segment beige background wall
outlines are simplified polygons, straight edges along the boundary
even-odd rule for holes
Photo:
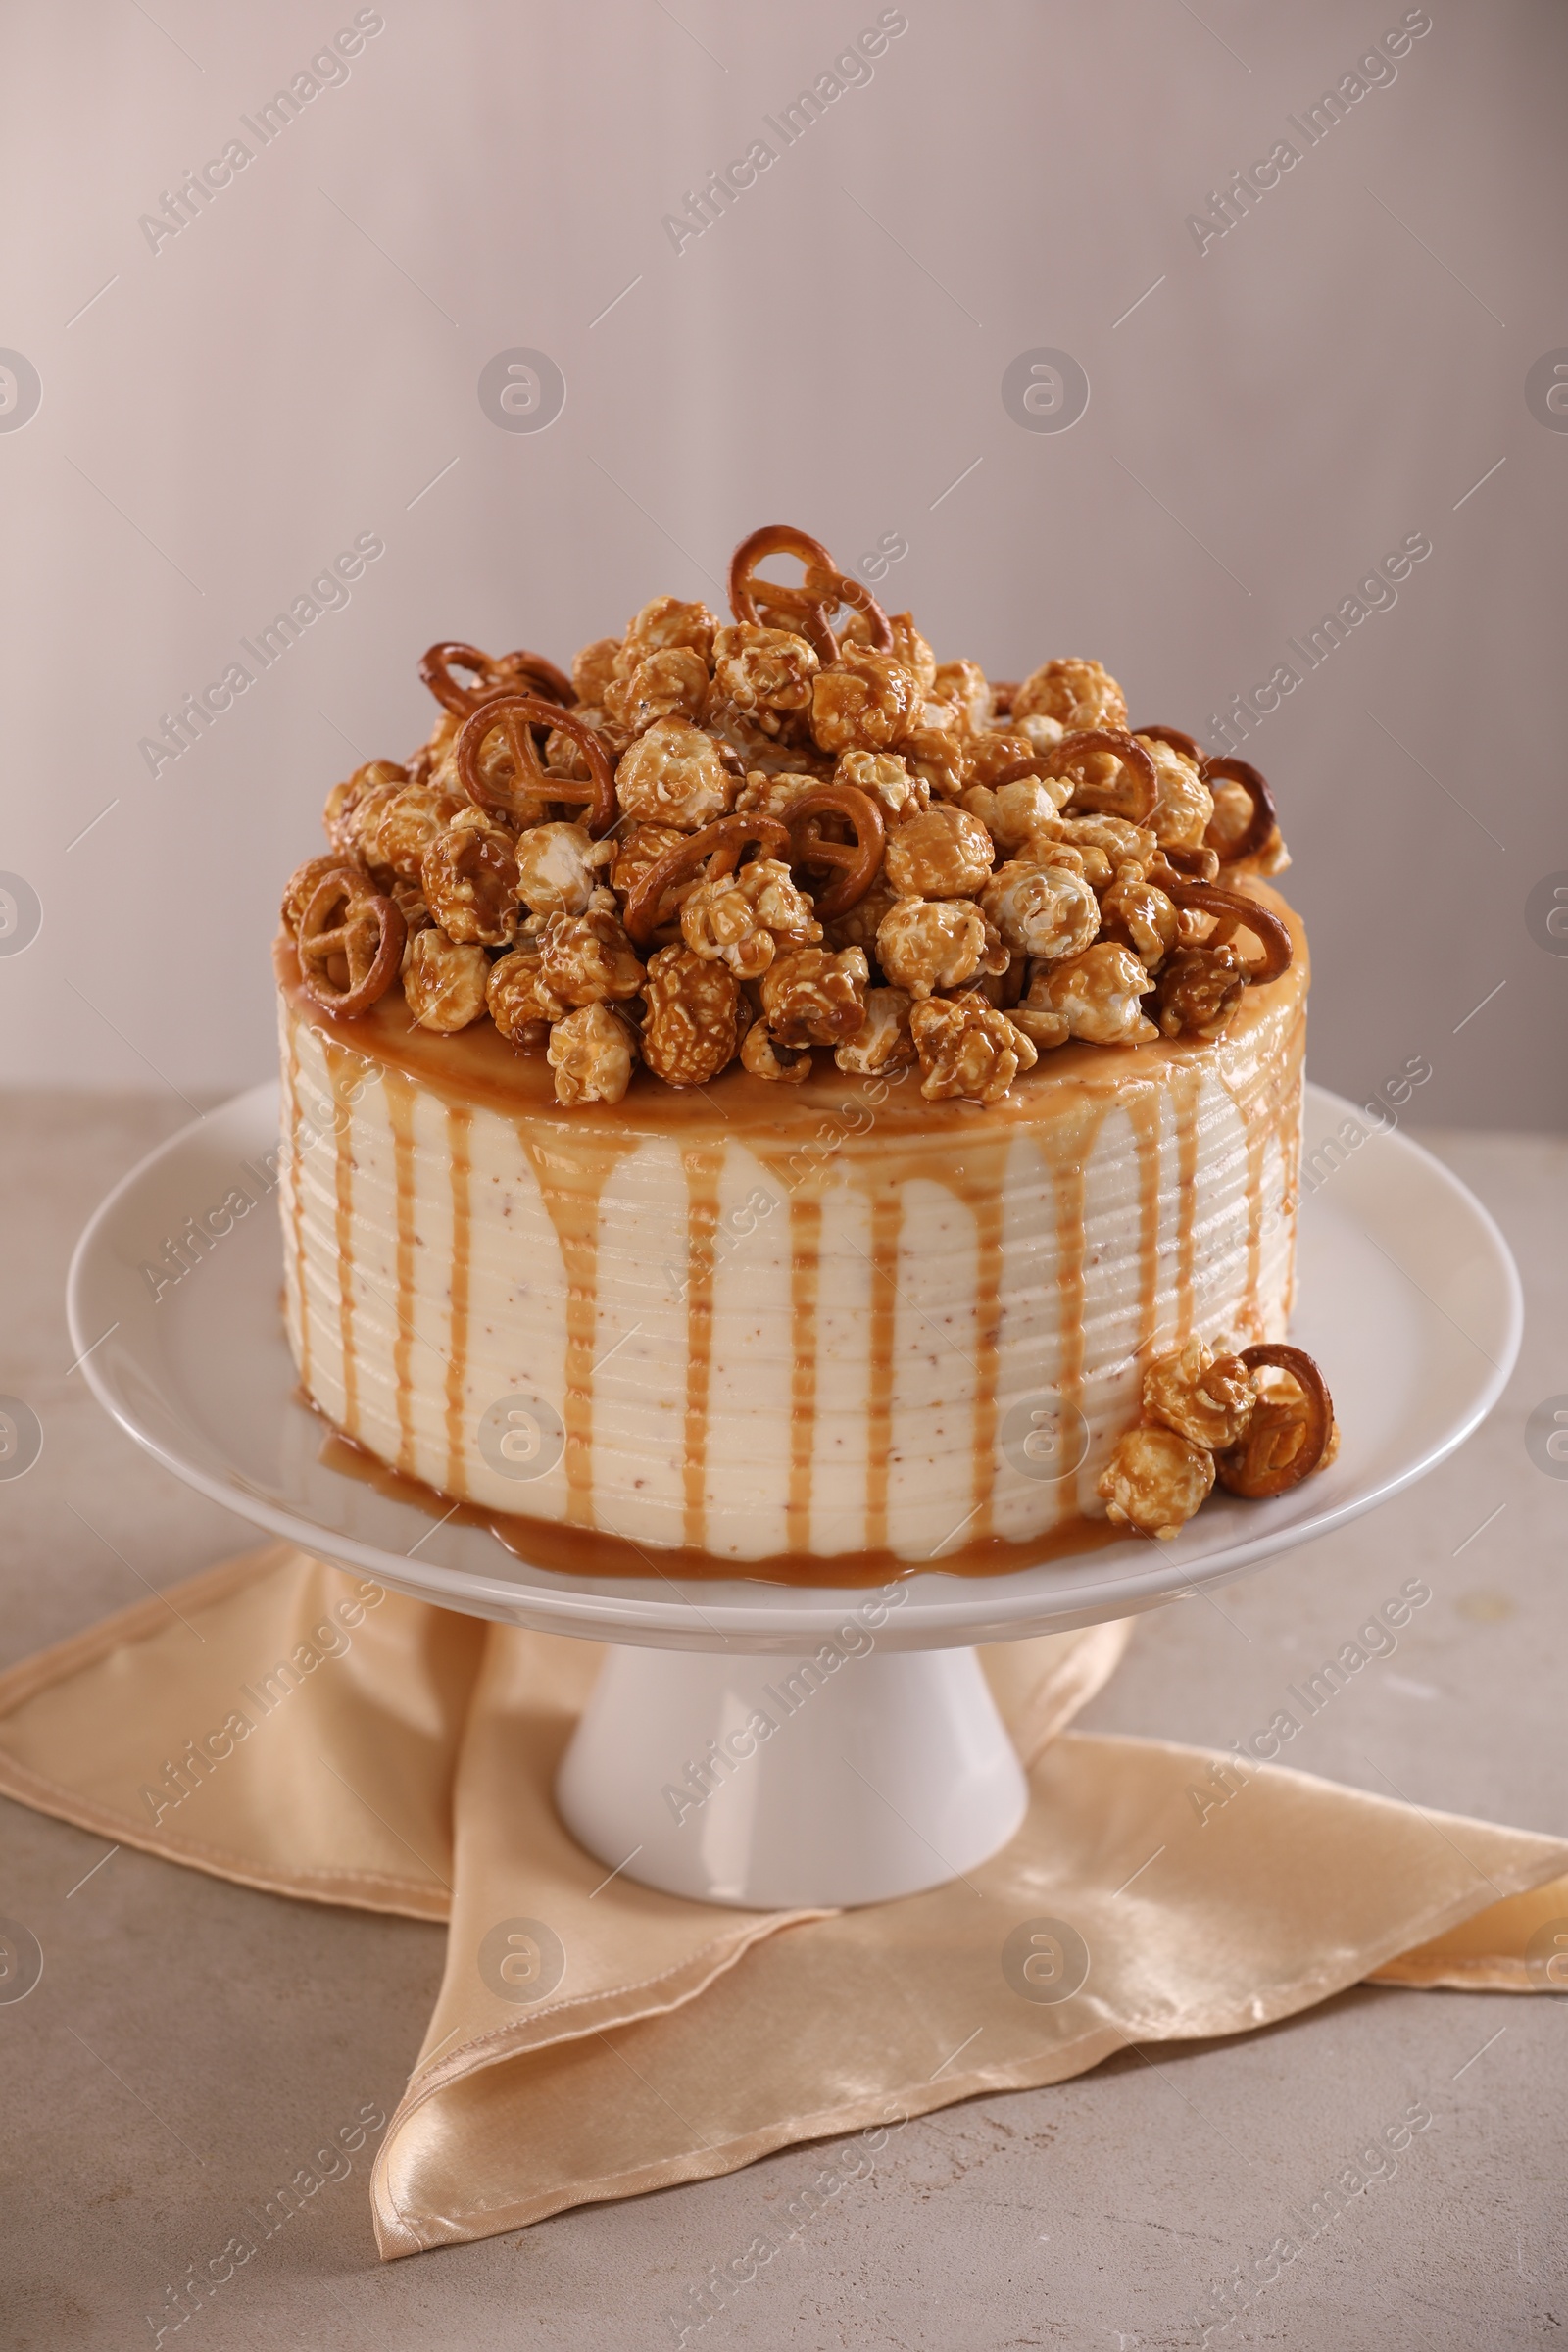
[[[1315,946],[1314,1074],[1361,1095],[1420,1056],[1434,1072],[1411,1107],[1423,1119],[1560,1126],[1568,1106],[1561,1025],[1568,969],[1542,909],[1568,857],[1555,720],[1568,435],[1528,371],[1568,341],[1562,267],[1564,16],[1532,0],[1266,9],[1255,0],[865,4],[409,5],[284,4],[243,13],[185,0],[86,0],[11,16],[0,148],[8,245],[0,333],[25,366],[0,377],[6,749],[0,864],[37,894],[42,930],[0,961],[0,1076],[206,1090],[264,1075],[270,1055],[267,952],[280,880],[316,845],[319,800],[363,754],[407,752],[429,724],[416,658],[438,635],[567,655],[661,588],[716,601],[729,545],[760,519],[798,519],[853,565],[886,540],[908,547],[879,584],[939,645],[1011,675],[1054,653],[1097,654],[1124,680],[1137,717],[1195,729],[1290,664],[1301,677],[1242,745],[1276,783]],[[545,354],[565,379],[564,408],[543,431],[503,430],[479,403],[480,371],[518,347]],[[1041,348],[1070,355],[1091,392],[1070,430],[1027,430],[1003,404],[1004,371]],[[266,671],[241,649],[363,533],[385,549]],[[237,660],[255,681],[155,777],[138,743]],[[1411,537],[1431,548],[1315,667],[1292,649]],[[760,138],[781,151],[702,235],[674,241],[662,218]],[[880,18],[907,20],[791,144],[768,126]],[[264,145],[249,121],[346,29],[347,68]],[[138,224],[235,137],[254,152],[173,236]],[[1286,141],[1300,152],[1220,236],[1209,195]],[[1308,141],[1305,110],[1339,87],[1344,117]]]

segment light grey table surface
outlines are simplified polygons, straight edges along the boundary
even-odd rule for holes
[[[1568,2004],[1555,1998],[1359,1988],[1277,2028],[1225,2042],[1154,2046],[1054,2089],[972,2100],[916,2122],[689,2341],[737,2348],[1174,2347],[1199,2342],[1183,2315],[1282,2231],[1392,2116],[1424,2098],[1435,2123],[1213,2341],[1341,2352],[1484,2352],[1568,2341]],[[28,1924],[47,1951],[46,1977],[26,2000],[1,2007],[0,2345],[21,2348],[146,2346],[169,2286],[220,2251],[274,2186],[365,2100],[392,2111],[420,2040],[442,1963],[440,1929],[257,1894],[124,1849],[94,1872],[104,1841],[0,1801],[0,1911]],[[1568,1772],[1560,1683],[1568,1624],[1568,1486],[1538,1471],[1523,1443],[1530,1408],[1568,1386],[1567,1141],[1449,1132],[1428,1139],[1492,1207],[1517,1251],[1530,1312],[1522,1359],[1502,1405],[1458,1456],[1382,1511],[1221,1592],[1151,1615],[1082,1727],[1223,1745],[1268,1719],[1287,1681],[1336,1648],[1410,1574],[1430,1582],[1434,1602],[1301,1735],[1290,1760],[1336,1780],[1542,1831],[1568,1830]],[[274,2235],[176,2337],[182,2352],[316,2347],[660,2347],[677,2341],[666,2315],[821,2170],[823,2151],[800,2147],[722,2180],[564,2215],[509,2237],[381,2266],[373,2250],[364,2154]],[[253,1533],[163,1473],[108,1421],[70,1365],[61,1295],[72,1243],[107,1186],[187,1114],[146,1098],[9,1095],[0,1105],[0,1390],[30,1401],[47,1430],[42,1460],[0,1492],[5,1664],[251,1544]]]

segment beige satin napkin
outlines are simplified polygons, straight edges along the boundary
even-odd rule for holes
[[[981,1653],[1034,1785],[1030,1818],[1002,1856],[932,1893],[847,1913],[749,1913],[667,1898],[605,1871],[563,1831],[550,1798],[554,1771],[598,1665],[593,1645],[483,1624],[382,1592],[279,1544],[226,1563],[0,1677],[0,1790],[120,1841],[273,1892],[450,1922],[444,1979],[420,2056],[381,2148],[372,2189],[377,2243],[386,2258],[515,2229],[569,2206],[721,2174],[793,2142],[858,2132],[856,2165],[906,2118],[974,2094],[1064,2081],[1131,2042],[1223,2035],[1290,2015],[1359,1980],[1527,1991],[1561,1977],[1552,1939],[1568,1918],[1568,1843],[1388,1801],[1273,1766],[1242,1776],[1235,1759],[1159,1741],[1067,1734],[1063,1727],[1114,1669],[1130,1628],[1110,1625]],[[1229,1802],[1213,1803],[1215,1764],[1228,1775]]]

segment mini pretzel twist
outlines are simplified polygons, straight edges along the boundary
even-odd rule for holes
[[[1222,865],[1233,864],[1261,851],[1278,829],[1277,810],[1269,785],[1260,771],[1246,761],[1225,755],[1203,759],[1200,770],[1202,781],[1209,785],[1216,781],[1232,782],[1242,787],[1250,796],[1253,808],[1250,822],[1242,837],[1227,847],[1215,842]]]
[[[787,807],[790,863],[808,872],[837,869],[840,878],[819,894],[812,890],[814,912],[819,919],[832,920],[865,898],[882,866],[887,833],[881,810],[869,795],[855,786],[823,782],[799,794]],[[830,814],[846,819],[854,831],[854,841],[844,842],[822,836],[822,820]]]
[[[1139,788],[1138,807],[1129,807],[1105,796],[1121,788],[1093,785],[1077,785],[1071,805],[1078,805],[1080,795],[1092,795],[1080,804],[1087,808],[1102,808],[1134,824],[1142,826],[1152,813],[1158,799],[1158,775],[1150,753],[1126,729],[1093,729],[1071,731],[1042,756],[1040,763],[1029,763],[1022,770],[1059,779],[1067,767],[1087,754],[1101,752],[1112,754],[1122,764],[1122,783],[1134,780]],[[1009,768],[1006,779],[1013,780],[1018,770]]]
[[[569,708],[577,700],[571,682],[543,657],[520,649],[495,659],[473,646],[456,641],[443,641],[429,648],[419,662],[419,675],[445,710],[465,718],[483,703],[507,693],[521,691]],[[455,667],[470,672],[476,682],[470,687],[462,687],[452,673]]]
[[[1174,749],[1200,770],[1206,758],[1200,747],[1191,735],[1178,728],[1162,725],[1142,725],[1129,729],[1133,734],[1164,744]]]
[[[531,695],[506,692],[480,703],[466,719],[453,745],[454,766],[464,790],[475,806],[517,822],[528,815],[527,804],[541,800],[585,807],[584,824],[596,839],[608,832],[618,816],[613,772],[606,749],[594,730],[572,711]],[[561,776],[542,767],[532,731],[537,726],[568,733],[581,751],[591,772],[588,781]],[[512,756],[515,780],[510,791],[484,775],[480,756],[485,740],[496,730],[501,730]]]
[[[1273,1365],[1291,1374],[1300,1395],[1295,1399],[1261,1399],[1254,1408],[1246,1433],[1237,1445],[1215,1455],[1216,1478],[1228,1491],[1249,1499],[1268,1499],[1289,1490],[1318,1468],[1334,1430],[1333,1402],[1320,1367],[1304,1350],[1285,1345],[1258,1345],[1241,1350],[1241,1361],[1250,1369]]]
[[[622,919],[627,935],[639,946],[648,946],[661,920],[662,903],[669,888],[697,878],[703,868],[703,879],[713,880],[735,871],[747,847],[755,844],[765,857],[780,857],[790,849],[790,835],[785,825],[777,819],[756,814],[726,816],[684,838],[641,870],[625,901]]]
[[[1161,887],[1178,908],[1191,908],[1215,917],[1214,931],[1200,944],[1209,947],[1227,945],[1239,930],[1250,931],[1262,944],[1262,961],[1245,967],[1248,985],[1263,985],[1279,978],[1290,967],[1295,950],[1287,923],[1248,896],[1203,883],[1173,880],[1162,881]]]
[[[353,1017],[366,1011],[384,995],[399,971],[407,936],[405,917],[394,901],[372,890],[364,876],[348,866],[336,866],[318,882],[300,916],[295,936],[302,985],[314,1002],[338,1017]],[[346,975],[340,984],[334,966]]]
[[[809,639],[824,665],[838,660],[839,644],[830,617],[840,605],[860,612],[870,621],[874,648],[891,653],[894,643],[891,625],[884,610],[861,583],[841,572],[823,544],[790,525],[763,526],[744,539],[733,552],[729,573],[729,597],[736,621],[758,624],[760,607],[789,617],[799,633]],[[779,585],[757,577],[758,564],[774,553],[796,557],[806,569],[802,587]]]

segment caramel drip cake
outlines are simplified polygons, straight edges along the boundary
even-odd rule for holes
[[[304,1394],[384,1473],[467,1506],[534,1564],[581,1575],[736,1576],[841,1586],[916,1572],[1000,1573],[1125,1535],[1172,1536],[1216,1487],[1266,1497],[1333,1456],[1333,1409],[1315,1364],[1284,1341],[1292,1298],[1307,963],[1302,926],[1268,883],[1287,862],[1265,779],[1169,726],[1131,728],[1120,687],[1096,662],[1050,660],[1017,685],[935,657],[908,614],[889,615],[806,534],[776,526],[735,551],[731,619],[662,595],[561,672],[540,656],[439,644],[420,665],[440,715],[409,761],[372,760],[328,796],[327,848],[291,878],[276,954],[282,1042],[286,1319]]]

